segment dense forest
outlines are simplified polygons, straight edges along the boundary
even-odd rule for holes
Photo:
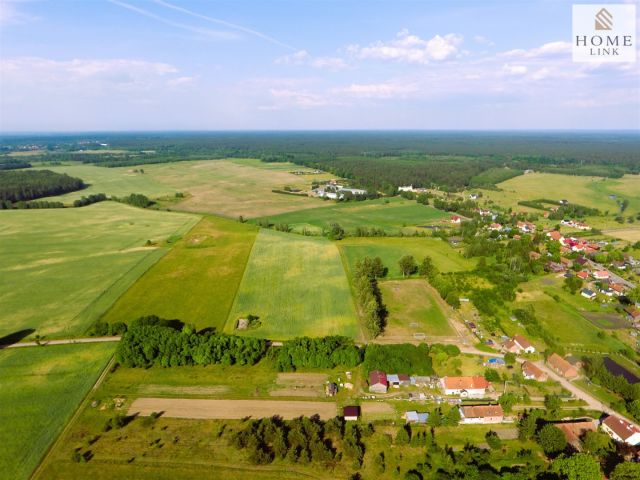
[[[17,202],[25,201],[50,196],[58,195],[82,189],[86,187],[82,180],[65,174],[56,173],[49,170],[38,170],[18,171],[10,170],[8,171],[0,171],[0,201]]]
[[[3,156],[5,157],[0,157],[0,170],[9,170],[27,168],[31,167],[31,163],[21,160],[12,158],[8,156]]]
[[[74,160],[109,167],[170,162],[183,160],[255,157],[271,162],[288,161],[325,170],[352,180],[356,184],[372,190],[391,191],[399,185],[429,186],[433,184],[453,190],[465,187],[491,186],[521,173],[525,169],[557,173],[619,177],[626,173],[640,173],[640,138],[636,133],[524,132],[422,132],[418,131],[388,132],[361,131],[357,132],[230,132],[119,134],[97,134],[90,136],[0,136],[0,152],[8,153],[28,147],[40,147],[29,156],[30,161],[55,162]],[[9,156],[0,156],[0,164]]]

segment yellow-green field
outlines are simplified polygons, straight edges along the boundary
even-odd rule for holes
[[[233,307],[225,328],[227,332],[234,332],[278,340],[301,336],[345,335],[355,337],[359,330],[353,300],[337,247],[324,238],[313,238],[261,229],[255,243]],[[254,329],[235,331],[236,321],[249,315],[259,316],[260,326]]]
[[[115,349],[114,343],[67,345],[9,349],[0,351],[0,436],[0,479],[16,480],[29,478],[50,445],[57,437],[86,393],[94,383]]]
[[[220,331],[224,326],[245,268],[258,228],[253,226],[218,217],[204,217],[191,231],[175,244],[172,250],[138,280],[113,306],[104,317],[106,322],[130,321],[141,316],[154,314],[166,319],[179,319],[187,323],[195,324],[197,328],[213,327]]]
[[[383,337],[411,337],[416,333],[422,333],[429,337],[436,336],[454,336],[455,332],[449,324],[440,305],[424,279],[410,279],[406,280],[388,281],[378,282],[383,298],[383,302],[388,310],[387,324]]]
[[[163,244],[168,237],[185,232],[195,224],[199,217],[187,214],[169,213],[138,209],[114,202],[103,202],[86,207],[80,208],[0,211],[0,337],[24,330],[35,330],[36,334],[53,337],[83,334],[96,319],[152,265],[168,250]],[[157,242],[159,246],[145,247],[147,240]]]

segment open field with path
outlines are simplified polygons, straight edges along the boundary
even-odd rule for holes
[[[383,336],[405,336],[410,337],[417,333],[423,333],[429,337],[436,336],[450,336],[455,335],[455,331],[450,325],[436,300],[429,289],[425,279],[410,279],[409,280],[387,281],[378,282],[383,298],[383,302],[388,310],[387,325]]]
[[[347,238],[337,243],[350,271],[354,271],[356,262],[366,256],[371,257],[380,257],[384,265],[389,269],[388,277],[392,279],[403,278],[397,262],[405,255],[413,255],[418,265],[426,255],[430,257],[441,272],[451,272],[469,270],[474,267],[476,261],[464,258],[459,252],[450,247],[448,243],[438,238],[428,237],[424,238],[418,237],[381,237],[375,238],[367,237],[365,238]]]
[[[445,218],[449,218],[450,214],[436,209],[432,207],[419,204],[415,201],[397,197],[387,199],[381,199],[353,202],[336,203],[332,201],[323,202],[324,206],[312,210],[296,211],[267,218],[271,223],[286,223],[296,232],[301,232],[305,227],[308,231],[320,233],[323,229],[329,229],[332,223],[337,223],[348,232],[354,231],[356,227],[381,228],[390,232],[402,231],[404,227],[426,225],[436,223]]]
[[[355,337],[359,330],[353,301],[338,250],[335,244],[323,238],[312,238],[262,229],[257,237],[233,307],[226,324],[225,331],[229,333],[238,333],[279,340],[300,336],[345,335]],[[240,331],[235,331],[236,321],[249,315],[257,315],[261,324],[258,328]]]
[[[132,404],[129,409],[129,415],[138,413],[143,416],[147,416],[154,412],[164,412],[163,416],[174,418],[209,419],[240,419],[249,416],[255,418],[267,418],[276,415],[280,416],[284,419],[291,419],[301,416],[312,416],[317,414],[323,419],[327,420],[336,416],[337,412],[336,404],[331,402],[261,400],[227,400],[191,399],[138,398]]]
[[[308,190],[312,181],[331,178],[327,174],[309,175],[294,175],[288,172],[298,170],[313,171],[304,167],[286,163],[265,163],[253,159],[219,160],[171,163],[145,166],[145,175],[150,175],[154,180],[172,189],[191,195],[174,208],[194,212],[211,213],[236,218],[241,215],[247,218],[251,218],[297,210],[324,206],[322,200],[310,197],[273,193],[272,189],[282,189],[287,186]]]
[[[99,344],[69,345],[0,350],[0,441],[3,446],[0,452],[0,479],[15,480],[28,478],[48,448],[71,417],[81,400],[94,383],[115,349],[115,344],[103,343]]]
[[[174,245],[171,251],[150,269],[117,301],[104,317],[106,322],[130,321],[141,316],[154,314],[166,319],[177,319],[194,324],[197,328],[214,327],[219,331],[223,329],[245,269],[257,232],[257,227],[218,217],[205,217],[199,223]]]
[[[144,210],[113,202],[103,202],[82,208],[4,211],[0,213],[0,312],[0,337],[24,330],[51,338],[81,334],[152,265],[167,252],[165,241],[171,236],[184,233],[196,223],[197,217],[192,215]],[[147,240],[157,242],[159,246],[145,247]]]

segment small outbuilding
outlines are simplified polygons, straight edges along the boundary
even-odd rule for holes
[[[343,416],[346,422],[347,421],[356,421],[359,419],[360,415],[360,407],[358,406],[345,406],[343,409]]]

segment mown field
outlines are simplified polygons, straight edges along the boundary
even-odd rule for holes
[[[268,230],[261,230],[256,240],[234,304],[224,331],[233,332],[238,318],[245,318],[249,315],[257,315],[261,326],[241,332],[245,334],[274,339],[284,339],[306,335],[310,336],[339,335],[356,336],[359,330],[350,290],[337,247],[326,239],[305,237]]]
[[[209,213],[236,218],[241,215],[247,218],[261,217],[296,210],[313,208],[323,206],[323,202],[311,197],[273,193],[272,189],[282,189],[287,186],[309,190],[312,180],[321,180],[331,178],[327,174],[307,175],[292,175],[290,171],[301,170],[311,172],[311,169],[287,163],[266,163],[253,159],[236,159],[232,160],[199,161],[180,162],[156,165],[144,165],[145,175],[149,175],[153,180],[175,190],[188,194],[188,198],[176,205],[176,209],[195,212]]]
[[[198,224],[173,246],[172,250],[142,276],[113,306],[103,318],[106,322],[130,321],[144,315],[154,314],[166,319],[177,319],[194,324],[197,328],[214,327],[219,331],[223,329],[245,269],[258,229],[254,226],[218,217],[205,217]]]
[[[428,336],[449,336],[455,334],[432,292],[428,287],[426,280],[422,279],[411,279],[407,280],[389,281],[378,282],[383,298],[383,302],[388,310],[387,325],[383,337],[412,336],[416,333],[422,333]]]
[[[24,330],[35,330],[35,334],[57,337],[83,334],[94,321],[152,265],[167,251],[165,242],[169,237],[183,233],[197,222],[196,216],[138,209],[114,202],[103,202],[82,208],[38,210],[17,210],[1,212],[0,229],[0,337]],[[157,242],[157,246],[145,247],[147,240]]]
[[[59,196],[50,197],[46,199],[71,204],[75,200],[90,194],[103,193],[109,196],[123,197],[133,193],[143,194],[150,198],[155,198],[168,195],[173,195],[177,190],[165,184],[159,182],[146,173],[147,168],[146,164],[139,167],[107,168],[77,163],[68,165],[54,166],[34,166],[34,168],[47,169],[59,173],[64,173],[81,179],[90,186],[86,189]],[[145,173],[138,173],[141,168]]]
[[[115,345],[111,343],[97,344],[68,345],[0,350],[0,441],[2,445],[0,452],[0,478],[10,480],[29,478],[48,448],[73,414],[80,401],[94,383],[115,349]]]
[[[356,227],[381,228],[389,232],[396,232],[408,227],[427,225],[438,223],[445,218],[449,218],[450,214],[436,209],[430,206],[421,205],[414,201],[398,197],[386,199],[380,199],[357,202],[336,203],[332,201],[325,201],[323,207],[268,217],[269,221],[275,224],[280,223],[288,224],[296,232],[301,232],[304,228],[315,233],[319,233],[324,229],[328,229],[333,223],[337,223],[347,231],[352,232]]]
[[[439,270],[443,272],[451,272],[469,270],[475,266],[475,260],[466,259],[457,251],[450,247],[448,243],[438,238],[428,237],[424,238],[418,237],[380,237],[376,238],[366,237],[364,238],[347,238],[337,243],[340,249],[346,264],[351,272],[354,271],[356,262],[365,256],[372,257],[380,257],[383,263],[388,269],[388,278],[394,279],[403,277],[397,263],[404,255],[412,255],[418,264],[426,256],[430,256]]]

